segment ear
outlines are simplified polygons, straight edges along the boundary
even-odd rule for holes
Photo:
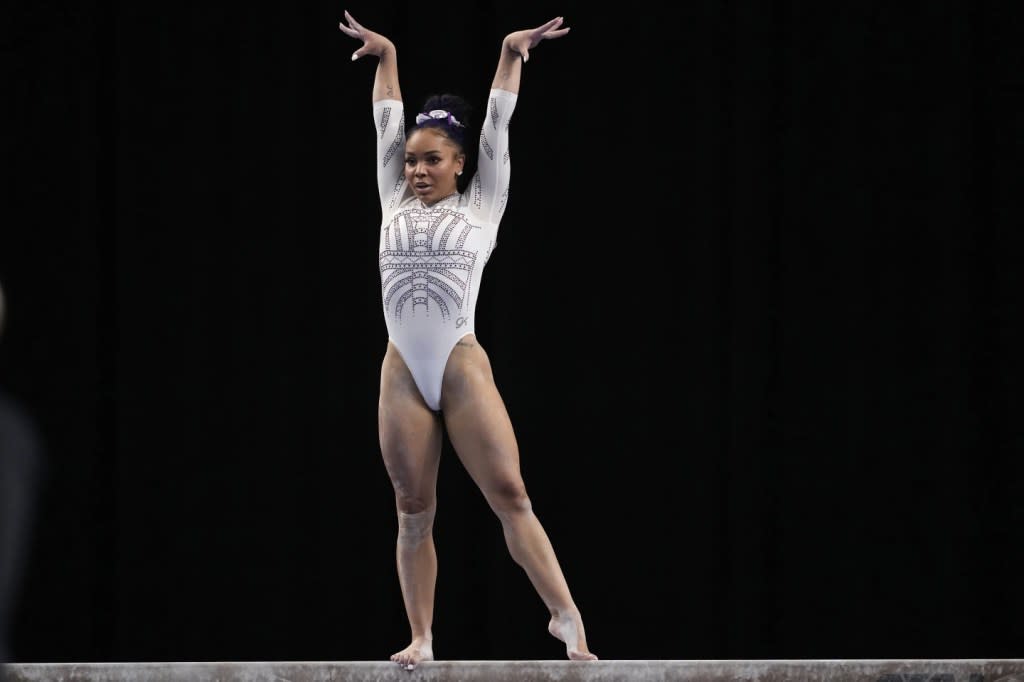
[[[456,160],[456,171],[457,175],[462,175],[464,168],[466,159],[466,155],[463,153],[457,155]]]

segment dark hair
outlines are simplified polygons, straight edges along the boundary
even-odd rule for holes
[[[407,136],[420,129],[429,128],[436,129],[447,138],[457,145],[466,157],[465,171],[457,182],[459,192],[463,192],[474,171],[470,170],[475,167],[476,145],[467,143],[476,142],[477,138],[473,133],[473,107],[463,96],[450,93],[429,95],[419,110],[409,117],[412,123],[407,132]],[[416,116],[434,110],[445,110],[462,126],[455,124],[447,118],[430,118],[422,123],[415,123]]]
[[[464,97],[455,94],[446,93],[431,95],[426,99],[416,115],[434,110],[446,110],[461,126],[456,124],[448,119],[437,119],[431,118],[420,124],[415,123],[415,115],[413,119],[413,125],[409,132],[423,128],[436,128],[446,136],[465,150],[466,143],[469,139],[467,133],[471,125],[472,107]]]

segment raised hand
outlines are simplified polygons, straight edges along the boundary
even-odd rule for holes
[[[569,31],[569,27],[562,27],[564,17],[557,17],[533,29],[520,30],[509,34],[504,38],[504,43],[507,48],[521,55],[523,62],[529,61],[529,49],[539,44],[542,40],[562,37]]]
[[[352,37],[363,41],[363,45],[352,54],[352,60],[354,61],[367,54],[379,57],[388,49],[393,49],[394,45],[388,38],[361,25],[346,9],[344,15],[347,22],[340,22],[339,27],[342,32]]]

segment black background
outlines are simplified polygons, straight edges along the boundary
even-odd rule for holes
[[[349,61],[359,42],[338,31],[343,9],[395,41],[407,108],[442,89],[484,101],[504,34],[564,15],[570,34],[536,47],[525,67],[512,132],[513,190],[478,301],[476,326],[516,429],[527,487],[583,613],[592,651],[608,659],[1018,657],[1024,652],[1024,532],[1019,305],[1021,147],[1024,143],[1023,23],[1013,3],[925,2],[802,3],[705,0],[677,5],[426,1],[407,3],[86,3],[9,2],[3,29],[5,115],[0,275],[10,308],[0,354],[1,385],[31,413],[43,437],[46,465],[14,622],[13,656],[19,661],[380,660],[409,641],[394,563],[394,503],[375,432],[378,378],[387,336],[380,307],[371,87],[376,60]],[[499,525],[446,443],[435,533],[440,565],[434,633],[440,660],[562,658],[565,649],[546,633],[547,611],[504,547]]]

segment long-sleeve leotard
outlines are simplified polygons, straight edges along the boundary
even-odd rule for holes
[[[475,306],[484,267],[496,244],[498,227],[507,205],[510,178],[509,125],[518,94],[492,87],[480,135],[477,168],[465,192],[455,193],[427,208],[415,195],[404,176],[406,135],[403,102],[391,98],[374,102],[373,109],[377,138],[377,178],[382,217],[380,228],[379,258],[383,309],[389,337],[403,358],[428,406],[435,411],[440,409],[442,380],[449,353],[459,339],[474,331]]]

